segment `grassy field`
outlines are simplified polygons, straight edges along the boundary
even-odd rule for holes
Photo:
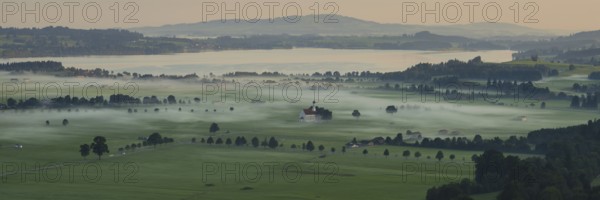
[[[512,106],[493,105],[480,99],[473,102],[421,102],[419,96],[411,96],[405,103],[397,92],[355,87],[343,87],[334,96],[326,97],[332,91],[321,91],[317,105],[333,111],[334,120],[320,123],[303,123],[298,121],[298,114],[302,108],[308,108],[315,96],[315,92],[304,88],[298,102],[289,102],[276,89],[273,102],[259,103],[238,102],[232,101],[214,102],[222,98],[219,94],[207,96],[208,101],[183,105],[136,107],[138,113],[127,113],[127,107],[105,108],[81,108],[77,111],[38,109],[22,111],[7,110],[0,113],[0,152],[2,175],[0,196],[7,199],[118,199],[132,198],[157,199],[357,199],[361,198],[394,199],[423,199],[428,188],[448,182],[472,177],[473,166],[469,157],[482,152],[443,150],[446,158],[439,162],[433,158],[439,149],[391,146],[375,146],[365,147],[370,153],[362,155],[363,148],[353,148],[341,154],[341,146],[353,139],[370,139],[380,136],[393,136],[406,130],[421,131],[425,137],[438,137],[438,129],[459,130],[462,136],[471,138],[477,133],[486,138],[497,136],[503,138],[513,135],[525,135],[532,130],[585,123],[597,116],[598,112],[567,109],[569,101],[548,101],[547,110],[537,107],[525,107],[526,103],[516,103]],[[170,82],[137,82],[139,89],[134,96],[156,95],[163,98],[170,94],[185,100],[201,97],[203,86],[199,84]],[[275,150],[260,148],[191,143],[191,138],[205,138],[209,137],[234,138],[238,136],[265,138],[275,136],[284,146]],[[141,142],[137,137],[150,135],[153,131],[175,139],[175,143],[127,151],[125,155],[118,155],[117,149],[128,144]],[[92,154],[86,160],[79,156],[79,144],[92,143],[92,138],[99,135],[105,136],[111,152],[98,162]],[[38,81],[42,83],[76,81],[84,85],[90,82],[96,82],[107,87],[116,82],[122,85],[128,81],[120,80],[66,79],[41,76],[29,76],[32,82]],[[309,140],[326,147],[324,152],[309,152],[291,149],[292,144],[300,145]],[[410,105],[418,108],[387,114],[384,109],[388,105]],[[418,151],[424,155],[418,159],[401,157],[403,150]],[[221,131],[212,135],[207,130],[212,122],[218,123]],[[494,194],[477,195],[475,199],[494,199]],[[350,115],[355,108],[363,114],[358,120]],[[13,75],[1,74],[0,81],[9,82]],[[22,144],[24,148],[19,150],[12,148],[13,144]],[[67,127],[59,123],[64,119],[70,120]],[[527,116],[527,121],[514,120],[520,116]],[[390,151],[389,157],[382,156],[385,149]],[[447,159],[452,153],[456,156],[456,160]],[[50,120],[50,126],[45,126],[45,120]],[[500,99],[508,103],[512,99]],[[329,151],[333,146],[335,153]],[[155,107],[161,111],[154,112]]]

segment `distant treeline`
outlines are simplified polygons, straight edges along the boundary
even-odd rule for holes
[[[508,49],[504,46],[496,44],[491,42],[463,37],[459,36],[452,36],[438,35],[427,31],[423,31],[410,35],[406,34],[395,36],[328,36],[310,35],[294,36],[288,35],[266,36],[275,41],[285,41],[285,43],[295,47],[325,48],[340,49],[372,49],[395,50],[443,50],[452,49],[479,50],[499,50]],[[253,36],[252,39],[261,39],[263,38]]]
[[[455,98],[455,100],[481,97],[485,98],[489,98],[490,93],[494,93],[494,97],[508,97],[512,98],[516,97],[534,100],[549,99],[568,99],[568,95],[563,92],[556,93],[551,91],[548,87],[537,87],[530,81],[518,83],[516,81],[498,80],[494,79],[493,82],[489,78],[486,85],[481,85],[475,82],[461,81],[457,78],[452,76],[453,77],[446,77],[436,78],[429,84],[419,84],[401,85],[397,83],[393,85],[387,83],[380,87],[380,89],[414,92],[418,92],[432,94],[437,92],[445,99],[451,99]]]
[[[465,137],[449,137],[444,139],[437,137],[433,139],[425,137],[420,142],[418,141],[411,143],[404,142],[403,135],[402,133],[398,133],[394,138],[388,137],[385,138],[379,137],[369,140],[356,141],[356,137],[346,145],[351,146],[355,144],[363,145],[370,143],[377,145],[411,146],[420,147],[444,149],[480,151],[491,149],[499,150],[504,152],[521,153],[545,153],[544,149],[531,149],[526,137],[520,137],[512,136],[505,140],[500,139],[498,136],[491,139],[484,139],[481,135],[476,135],[472,140]],[[411,132],[407,130],[407,135],[411,135]]]
[[[256,72],[246,72],[236,71],[238,72],[233,72],[227,73],[222,76],[227,77],[235,77],[254,76],[265,76],[269,77],[282,76],[288,76],[284,74],[277,72],[264,72],[260,73]]]
[[[381,78],[384,80],[407,81],[427,81],[431,80],[435,77],[440,76],[453,75],[460,79],[487,79],[492,77],[505,80],[532,81],[541,80],[543,76],[550,71],[546,66],[538,65],[533,67],[525,66],[518,66],[506,64],[487,63],[483,63],[480,57],[477,57],[467,62],[463,62],[458,60],[451,60],[447,62],[438,64],[421,63],[409,68],[405,71],[384,73]]]
[[[357,71],[347,72],[343,74],[337,71],[326,71],[325,73],[315,72],[311,75],[307,74],[296,74],[300,76],[310,76],[333,82],[338,81],[342,81],[341,77],[348,78],[349,82],[351,78],[366,78],[382,80],[399,81],[428,81],[447,82],[453,80],[445,80],[442,78],[450,76],[454,79],[487,79],[491,78],[509,81],[532,81],[541,80],[544,75],[549,76],[555,76],[559,73],[543,65],[529,66],[522,66],[506,64],[488,63],[482,63],[480,56],[468,61],[464,62],[456,60],[450,60],[444,63],[434,64],[424,63],[418,64],[403,71],[381,73],[383,72]],[[35,62],[5,63],[0,65],[0,70],[15,72],[24,72],[43,73],[69,77],[76,76],[107,78],[130,77],[136,79],[195,79],[200,78],[195,73],[182,76],[174,75],[167,75],[163,74],[159,75],[131,73],[126,71],[114,73],[114,72],[99,68],[93,69],[80,69],[72,67],[66,68],[59,62],[49,61],[37,61]],[[254,72],[231,72],[223,75],[227,77],[252,76],[265,76],[269,77],[282,76],[290,76],[285,74],[277,72],[264,72],[260,73]]]
[[[421,63],[411,67],[403,71],[391,72],[379,72],[361,71],[363,72],[356,71],[341,73],[338,71],[315,72],[311,74],[300,74],[298,75],[324,78],[331,81],[341,81],[341,78],[373,78],[382,80],[397,81],[420,81],[418,82],[433,81],[436,83],[441,83],[456,82],[460,79],[477,79],[484,80],[492,78],[495,80],[505,80],[499,84],[505,89],[511,89],[504,82],[512,84],[515,81],[535,81],[540,80],[545,76],[558,76],[558,70],[551,69],[544,65],[526,66],[498,63],[483,63],[480,56],[466,62],[455,60],[450,60],[439,64]],[[237,76],[275,76],[284,74],[276,72],[264,72],[261,74],[253,72],[233,72],[225,75],[230,77]],[[510,87],[518,87],[514,86],[510,85]]]
[[[69,95],[62,97],[53,98],[48,100],[40,100],[36,98],[31,98],[24,100],[16,100],[12,98],[7,99],[6,105],[0,104],[0,108],[5,107],[11,109],[21,109],[45,107],[52,108],[87,107],[110,106],[133,105],[146,104],[150,105],[171,104],[191,104],[191,100],[186,101],[182,100],[176,100],[175,96],[170,95],[166,98],[161,100],[155,96],[144,96],[142,99],[123,94],[113,94],[107,99],[103,96],[98,96],[89,98],[81,97],[72,97]],[[197,97],[193,99],[196,103],[200,102],[200,98]]]
[[[100,78],[111,78],[130,77],[134,79],[169,79],[173,80],[178,79],[195,79],[199,77],[194,73],[181,76],[182,75],[167,75],[163,74],[159,75],[132,73],[126,71],[114,73],[115,72],[100,68],[92,69],[83,69],[71,67],[64,67],[61,62],[49,61],[34,61],[30,62],[1,63],[0,64],[0,71],[6,71],[18,73],[27,72],[54,75],[64,77],[76,77],[78,76]]]

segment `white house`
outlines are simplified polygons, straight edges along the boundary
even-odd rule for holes
[[[299,118],[300,121],[307,122],[313,122],[317,121],[317,115],[316,108],[315,106],[311,106],[311,107],[307,109],[302,109],[304,110],[300,111]]]

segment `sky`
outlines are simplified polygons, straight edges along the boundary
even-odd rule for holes
[[[125,28],[197,22],[222,19],[225,13],[225,19],[232,20],[237,16],[243,20],[254,21],[258,19],[267,20],[271,17],[287,16],[293,19],[294,15],[329,14],[342,15],[382,23],[437,25],[462,24],[476,22],[499,22],[516,24],[541,29],[569,31],[599,30],[600,8],[600,1],[592,0],[472,0],[282,0],[111,0],[56,0],[52,1],[42,0],[14,0],[10,1],[2,1],[0,12],[1,18],[0,27],[29,27],[66,26],[74,28]],[[240,8],[235,9],[237,2]],[[304,18],[300,20],[314,20]]]

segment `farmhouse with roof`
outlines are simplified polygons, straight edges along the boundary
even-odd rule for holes
[[[323,120],[331,120],[332,118],[332,112],[326,109],[315,106],[316,101],[315,103],[313,100],[313,105],[306,109],[302,109],[299,114],[299,120],[302,122],[317,122]]]

